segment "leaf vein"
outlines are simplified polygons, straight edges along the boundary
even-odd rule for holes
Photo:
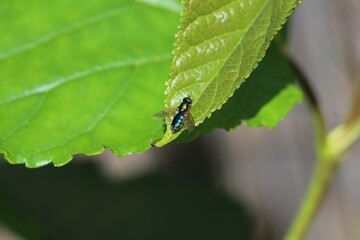
[[[36,115],[43,105],[47,94],[46,95],[46,91],[42,97],[41,97],[39,102],[38,103],[35,107],[33,111],[28,115],[26,119],[25,119],[17,126],[13,130],[9,132],[4,136],[2,137],[2,141],[5,142],[5,140],[13,135],[21,129],[28,125],[30,120],[34,118],[35,114]]]
[[[231,56],[238,46],[241,45],[242,42],[249,31],[254,24],[258,19],[258,18],[268,5],[270,2],[270,0],[267,0],[267,1],[262,7],[249,26],[249,28],[247,29],[242,37],[238,42],[230,53],[226,58],[227,59]],[[227,61],[225,61],[222,67],[218,69],[217,73],[213,76],[215,76],[212,81],[213,81],[224,66],[225,66],[226,62]],[[195,105],[197,100],[196,99],[193,101],[193,105]],[[212,115],[211,114],[211,113],[207,115],[208,116]],[[211,81],[207,84],[209,85]]]
[[[194,48],[195,48],[201,44],[206,43],[204,42],[209,42],[210,44],[210,41],[215,40],[219,38],[223,38],[225,36],[233,34],[239,32],[243,31],[243,29],[237,29],[233,31],[230,31],[221,35],[217,35],[212,37],[212,38],[204,40],[204,41],[197,43],[199,44],[193,45],[186,50],[180,55],[176,58],[178,58],[182,55],[184,55],[189,51]],[[214,62],[214,61],[226,59],[228,57],[223,57],[225,58],[219,58],[212,60],[208,61],[210,62],[205,62],[199,65],[195,65],[194,67],[187,68],[186,70],[182,70],[182,72],[183,72],[195,69],[202,66],[206,65],[207,63]],[[192,64],[191,66],[193,66]]]
[[[66,34],[80,30],[85,27],[89,26],[116,16],[121,13],[127,8],[127,6],[123,6],[116,9],[113,9],[85,19],[74,23],[72,25],[66,26],[59,30],[51,33],[47,35],[42,36],[35,40],[25,43],[21,46],[13,49],[7,52],[0,55],[0,62],[8,59],[17,55],[19,55],[31,50],[35,49],[45,44],[53,41],[57,39]]]
[[[226,57],[218,59],[215,59],[209,62],[215,62],[213,61],[228,59],[233,53],[240,44],[241,47],[241,44],[247,34],[258,18],[268,5],[270,2],[270,0],[267,0],[267,1],[262,7],[253,20],[249,26],[246,30],[244,34],[239,40],[238,42]],[[212,82],[211,81],[215,81],[214,80],[217,75],[225,65],[226,63],[226,61],[225,60],[223,66],[218,69],[218,70],[214,75],[213,80],[209,81],[208,83],[203,83],[208,85]],[[197,100],[196,98],[194,101],[193,99],[193,106],[196,104]],[[201,66],[202,65],[195,67],[194,69]],[[199,99],[202,94],[197,98]],[[209,63],[207,63],[202,64],[205,65]],[[196,45],[193,46],[196,47]],[[181,71],[184,72],[186,72],[185,71]],[[235,30],[238,31],[240,30]],[[232,33],[231,31],[230,33]],[[185,70],[187,71],[189,70]],[[170,98],[170,95],[169,96]]]
[[[118,93],[110,102],[108,106],[109,107],[104,108],[104,111],[99,114],[97,118],[84,129],[81,131],[72,135],[62,142],[58,144],[56,144],[50,147],[42,149],[39,151],[29,153],[35,154],[33,153],[45,152],[58,147],[63,146],[75,138],[84,134],[89,133],[97,126],[100,122],[109,112],[118,101],[119,101],[126,91],[131,83],[133,82],[134,78],[135,70],[132,74],[132,75],[124,85],[119,89]]]
[[[200,15],[192,10],[190,11],[194,12],[194,14],[198,17],[196,18],[195,18],[186,25],[188,26],[200,18],[201,18],[212,15],[213,13],[214,15],[214,12],[221,10],[224,8],[225,8],[232,4],[236,3],[237,0],[233,0],[229,2],[217,9],[215,9],[211,12],[207,14],[201,15]]]
[[[67,77],[62,77],[54,81],[47,84],[41,85],[17,95],[14,95],[6,99],[0,101],[0,105],[8,103],[27,97],[37,94],[45,92],[50,91],[62,85],[73,81],[79,79],[98,73],[118,68],[132,66],[139,66],[156,62],[160,62],[163,61],[168,60],[172,57],[169,55],[160,55],[150,58],[145,58],[133,59],[125,61],[110,62],[110,63],[101,66],[97,66],[84,70],[80,72],[77,72]]]

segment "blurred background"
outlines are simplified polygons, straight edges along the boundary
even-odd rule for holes
[[[241,127],[230,133],[220,130],[203,136],[189,144],[170,144],[162,148],[152,149],[141,155],[136,154],[120,158],[107,151],[100,155],[92,157],[78,155],[72,162],[61,168],[47,167],[29,170],[22,166],[12,166],[4,161],[0,162],[0,240],[21,239],[207,239],[281,239],[299,206],[312,173],[315,159],[311,117],[305,102],[297,105],[275,129]],[[308,77],[317,94],[331,128],[341,122],[347,114],[355,80],[360,72],[360,2],[356,0],[305,0],[296,10],[290,21],[290,51]],[[360,143],[358,142],[347,155],[344,163],[339,170],[328,195],[313,224],[307,239],[345,240],[360,239]]]

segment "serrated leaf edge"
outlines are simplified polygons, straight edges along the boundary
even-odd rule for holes
[[[233,96],[235,92],[246,79],[250,76],[254,69],[258,66],[260,62],[264,57],[268,48],[269,48],[271,42],[279,31],[281,29],[295,9],[303,0],[297,0],[294,4],[296,5],[291,9],[289,11],[279,27],[276,28],[273,34],[265,44],[268,44],[264,49],[262,54],[257,61],[253,64],[252,69],[247,76],[244,77],[234,89],[231,94],[228,95],[227,99],[222,102],[221,103],[218,108],[213,109],[210,113],[206,115],[202,121],[196,120],[195,125],[197,126],[202,123],[203,123],[206,118],[210,118],[213,112],[220,109],[227,100]],[[180,23],[178,27],[179,31],[176,35],[176,40],[174,44],[175,49],[172,51],[172,55],[174,56],[171,69],[173,68],[175,61],[175,55],[177,50],[178,52],[178,47],[180,40],[179,36],[185,31],[184,24],[186,13],[187,9],[188,11],[190,0],[182,0],[183,7],[183,11],[181,13]],[[177,138],[185,129],[183,127],[180,131],[166,139],[166,135],[170,132],[167,130],[166,131],[163,138],[155,145],[159,147],[164,145]],[[168,80],[165,83],[166,88],[165,95],[168,95],[172,79],[171,73]],[[170,108],[170,104],[165,97],[165,104],[166,108]],[[167,119],[166,123],[168,129],[169,127],[168,120]]]

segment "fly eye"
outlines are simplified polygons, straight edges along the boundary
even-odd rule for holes
[[[188,97],[187,97],[183,99],[183,102],[185,102],[189,104],[193,103],[192,102],[192,100]]]

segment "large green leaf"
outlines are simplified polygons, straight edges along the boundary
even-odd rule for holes
[[[168,83],[166,103],[167,108],[178,106],[184,96],[191,96],[193,103],[191,111],[197,125],[202,122],[214,111],[220,108],[227,99],[232,96],[234,92],[257,65],[264,56],[266,50],[275,34],[279,30],[300,0],[210,0],[206,1],[192,0],[186,0],[182,16],[182,23],[177,37],[176,48],[173,52],[175,56],[172,66],[172,72]],[[173,134],[169,127],[162,140],[158,142],[156,146],[161,146],[176,138],[181,132]],[[168,124],[171,119],[166,119]]]
[[[0,92],[0,150],[11,163],[24,163],[30,167],[37,167],[53,162],[57,167],[70,161],[74,153],[96,154],[102,152],[105,145],[118,155],[124,155],[134,152],[142,152],[149,148],[149,139],[160,138],[163,133],[163,124],[159,121],[152,120],[153,113],[162,110],[164,82],[167,78],[171,60],[170,52],[179,20],[180,5],[174,0],[138,0],[78,0],[29,0],[25,2],[9,0],[2,0],[0,6]]]
[[[204,133],[212,132],[215,128],[222,128],[228,130],[232,130],[244,121],[247,126],[265,126],[271,128],[275,127],[280,119],[284,118],[295,103],[302,100],[302,93],[300,89],[293,84],[295,76],[286,58],[275,42],[270,47],[267,54],[258,67],[251,75],[248,80],[237,89],[232,97],[223,105],[221,109],[216,111],[192,132],[184,131],[176,141],[187,142],[194,139]]]

